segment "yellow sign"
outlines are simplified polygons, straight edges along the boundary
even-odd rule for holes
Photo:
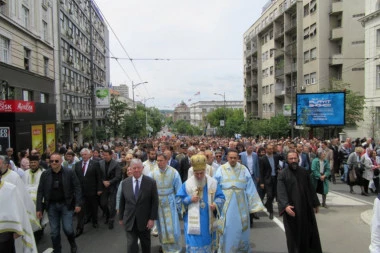
[[[55,124],[46,124],[46,142],[47,148],[49,148],[51,153],[55,152],[56,147],[55,136]]]
[[[32,134],[32,148],[35,149],[40,152],[41,155],[43,152],[43,126],[41,125],[32,125],[32,130],[31,128]]]

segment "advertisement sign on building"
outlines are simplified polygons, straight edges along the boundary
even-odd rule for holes
[[[35,105],[33,101],[12,100],[1,100],[0,103],[0,113],[34,113],[35,111]]]
[[[10,128],[8,127],[0,127],[0,153],[5,153],[6,149],[6,148],[10,147]]]
[[[56,147],[55,128],[55,124],[46,124],[46,132],[45,130],[46,138],[46,147],[50,149],[51,153],[55,152]]]
[[[36,149],[38,151],[42,154],[43,152],[43,126],[41,125],[32,125],[31,129],[32,141],[32,149]]]
[[[110,93],[109,88],[96,88],[96,108],[109,108],[110,106]]]
[[[297,120],[297,125],[316,126],[341,126],[345,125],[345,92],[331,92],[329,93],[319,93],[297,94],[297,106],[296,110]]]

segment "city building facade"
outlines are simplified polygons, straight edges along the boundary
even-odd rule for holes
[[[0,126],[3,132],[3,127],[9,128],[10,138],[6,145],[1,144],[0,153],[3,153],[9,144],[17,150],[26,149],[32,147],[33,126],[38,125],[38,137],[42,139],[36,144],[41,150],[46,144],[46,138],[43,137],[46,132],[46,124],[55,124],[55,116],[54,65],[53,12],[52,1],[46,0],[26,1],[0,1],[0,109],[1,113]]]
[[[118,86],[112,86],[112,90],[113,88],[114,90],[119,92],[122,97],[130,99],[129,98],[129,86],[128,86],[125,84],[121,84]]]
[[[249,118],[266,119],[282,113],[284,105],[291,105],[293,121],[295,113],[296,93],[312,93],[329,91],[338,82],[350,84],[350,89],[364,95],[364,30],[358,19],[365,15],[364,5],[361,0],[342,1],[338,0],[271,0],[265,5],[261,17],[244,33],[244,115]]]
[[[56,9],[54,24],[55,24],[54,30],[56,35],[55,47],[60,49],[55,51],[56,65],[55,71],[57,106],[57,120],[62,131],[61,140],[67,143],[77,142],[82,144],[83,140],[81,130],[93,124],[93,117],[92,113],[94,94],[95,88],[110,87],[109,62],[109,33],[105,22],[100,11],[96,5],[92,0],[58,0],[53,2]],[[107,112],[108,108],[96,108],[95,113],[95,126],[101,126],[104,122],[104,118]]]
[[[365,3],[366,6],[365,15],[360,21],[365,29],[365,58],[367,59],[365,63],[365,109],[363,117],[365,121],[360,123],[361,127],[357,135],[362,136],[374,137],[378,139],[380,135],[379,129],[380,125],[380,61],[378,58],[380,47],[380,0],[366,0]]]
[[[173,115],[173,121],[175,122],[179,120],[183,120],[188,122],[189,124],[190,122],[190,108],[182,101],[179,105],[175,107]]]
[[[216,133],[216,129],[212,128],[211,127],[207,122],[206,118],[208,114],[209,113],[219,108],[234,109],[243,109],[243,101],[197,101],[199,102],[192,103],[190,106],[190,124],[194,126],[196,126],[204,130],[205,134],[210,135],[214,134]]]

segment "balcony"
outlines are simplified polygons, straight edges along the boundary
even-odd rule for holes
[[[296,63],[293,63],[291,64],[287,64],[285,67],[285,73],[297,72],[296,71],[297,66]]]
[[[337,2],[332,3],[330,11],[330,14],[337,14],[343,12],[343,2],[341,1]]]
[[[247,64],[245,64],[245,68],[246,72],[250,72],[251,70],[251,63]]]
[[[252,69],[257,69],[258,67],[258,65],[256,61],[255,61],[252,63],[251,64]]]
[[[275,71],[275,76],[280,76],[284,74],[284,68],[276,68]]]
[[[275,95],[276,97],[280,97],[285,95],[285,89],[283,88],[276,88],[275,91]]]
[[[287,32],[291,31],[291,30],[297,26],[297,24],[296,20],[292,20],[289,24],[286,25],[285,30]]]
[[[253,93],[251,97],[252,99],[252,101],[258,101],[258,93]]]
[[[343,28],[341,27],[336,28],[332,29],[330,35],[330,39],[333,40],[342,39],[343,37]]]
[[[284,28],[282,27],[283,28],[279,29],[280,30],[276,32],[275,35],[275,39],[276,39],[284,35]]]
[[[343,55],[341,54],[334,54],[336,55],[332,55],[332,57],[330,59],[329,64],[332,65],[342,65],[343,63]]]
[[[284,48],[276,48],[275,53],[275,58],[277,58],[284,55]]]

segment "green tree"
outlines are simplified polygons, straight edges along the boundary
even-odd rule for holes
[[[113,94],[111,94],[110,104],[110,108],[109,108],[106,120],[107,122],[107,126],[111,131],[114,137],[121,135],[123,134],[124,117],[123,117],[126,112],[128,108],[127,104],[119,100],[118,97]]]

